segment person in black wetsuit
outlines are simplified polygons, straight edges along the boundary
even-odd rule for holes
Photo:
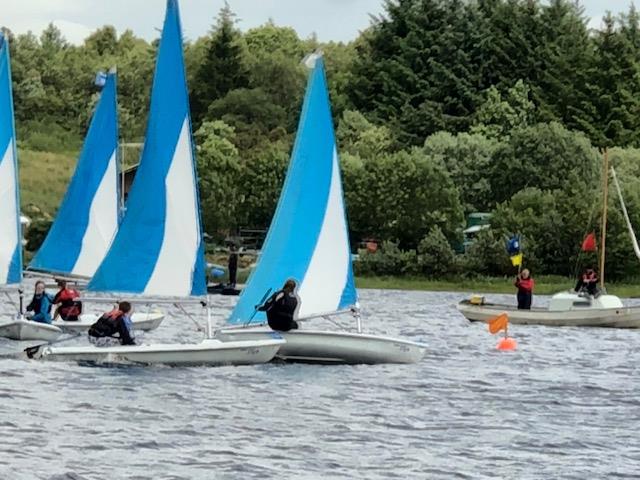
[[[104,314],[90,327],[88,333],[90,342],[97,346],[110,346],[119,344],[124,345],[136,345],[133,335],[133,329],[130,316],[132,308],[129,302],[124,301],[119,303],[118,308]]]
[[[294,319],[300,302],[295,293],[296,283],[294,279],[288,279],[285,283],[282,289],[274,293],[262,306],[258,307],[258,311],[265,311],[269,325],[273,330],[282,331],[288,331],[294,329],[298,329],[298,324]]]

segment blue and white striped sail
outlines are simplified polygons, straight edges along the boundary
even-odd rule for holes
[[[191,132],[191,126],[178,5],[176,0],[168,0],[166,15],[158,51],[145,144],[132,188],[129,194],[126,213],[109,251],[88,286],[90,291],[139,293],[148,296],[178,296],[201,295],[206,294],[204,255],[196,171]]]
[[[62,273],[89,277],[93,276],[106,254],[118,228],[119,216],[119,181],[118,136],[116,87],[116,73],[108,74],[84,143],[76,169],[56,217],[43,244],[30,264],[31,269],[56,273]]]
[[[0,31],[0,285],[20,283],[22,279],[22,253],[18,177],[16,145],[9,48],[8,38]]]
[[[304,317],[336,311],[353,305],[358,301],[354,281],[340,170],[330,105],[322,58],[317,58],[310,75],[293,153],[283,188],[259,261],[228,320],[229,324],[246,323],[254,314],[254,308],[269,289],[276,292],[289,277],[299,282],[298,295],[300,299],[299,316]],[[253,317],[252,323],[264,322],[264,315],[261,311]]]

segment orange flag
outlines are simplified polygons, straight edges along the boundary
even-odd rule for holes
[[[495,334],[502,330],[506,329],[508,322],[508,316],[505,312],[488,321],[488,326],[490,334]]]

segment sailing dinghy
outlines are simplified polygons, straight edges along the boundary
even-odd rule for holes
[[[216,337],[226,341],[255,340],[279,334],[287,341],[279,350],[277,357],[289,361],[336,364],[415,363],[423,356],[426,346],[416,342],[362,333],[359,315],[357,293],[355,288],[339,163],[322,56],[314,54],[306,62],[311,69],[292,157],[283,188],[259,261],[228,320],[230,326],[216,331]],[[300,300],[298,322],[345,313],[356,315],[357,332],[316,330],[303,328],[286,332],[274,332],[265,325],[265,313],[255,311],[255,306],[270,293],[281,287],[288,278],[297,279],[299,286],[297,293]]]
[[[8,295],[20,288],[22,280],[22,237],[20,219],[19,191],[15,132],[12,93],[8,37],[0,31],[0,288]],[[49,341],[58,337],[62,332],[58,327],[20,319],[15,320],[11,317],[8,322],[0,322],[0,337],[19,339],[24,336],[35,339]]]
[[[118,162],[117,148],[118,142],[116,88],[116,74],[113,70],[106,75],[105,83],[88,131],[76,169],[56,217],[43,244],[28,267],[31,273],[59,275],[74,279],[91,277],[104,257],[117,230],[119,221]],[[21,318],[3,324],[0,328],[0,336],[16,340],[51,340],[66,332],[78,332],[87,331],[100,315],[85,313],[76,321],[57,320],[50,324],[34,322]],[[164,318],[162,313],[154,311],[136,313],[131,316],[134,328],[140,330],[150,330],[158,327]]]
[[[177,0],[168,0],[166,14],[158,52],[146,138],[141,160],[128,200],[127,211],[108,252],[87,287],[88,292],[120,292],[140,296],[139,300],[151,302],[172,297],[191,297],[191,302],[206,301],[205,265],[196,171],[192,140],[187,89],[183,57],[181,32]],[[105,364],[117,363],[184,365],[237,365],[263,363],[272,360],[284,340],[271,338],[225,342],[212,338],[210,313],[208,309],[208,326],[206,338],[199,344],[162,344],[104,347],[87,346],[71,347],[46,346],[31,355],[42,360],[87,362]]]

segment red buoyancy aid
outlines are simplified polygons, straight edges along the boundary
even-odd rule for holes
[[[118,309],[116,308],[112,310],[103,314],[103,317],[108,318],[112,320],[115,320],[120,317],[124,315],[124,313]]]
[[[58,302],[62,302],[66,301],[73,300],[80,297],[80,295],[78,291],[74,289],[66,288],[62,290],[57,294],[57,298]]]
[[[515,284],[518,289],[521,290],[528,292],[532,292],[532,291],[534,287],[534,280],[530,277],[526,279],[517,279]]]
[[[593,272],[583,274],[582,279],[584,283],[592,283],[597,282],[598,278],[595,272],[591,271]]]
[[[79,293],[76,289],[65,288],[58,292],[55,299],[56,303],[60,305],[58,311],[64,320],[68,317],[78,317],[82,311],[81,303],[74,300],[80,297]]]

